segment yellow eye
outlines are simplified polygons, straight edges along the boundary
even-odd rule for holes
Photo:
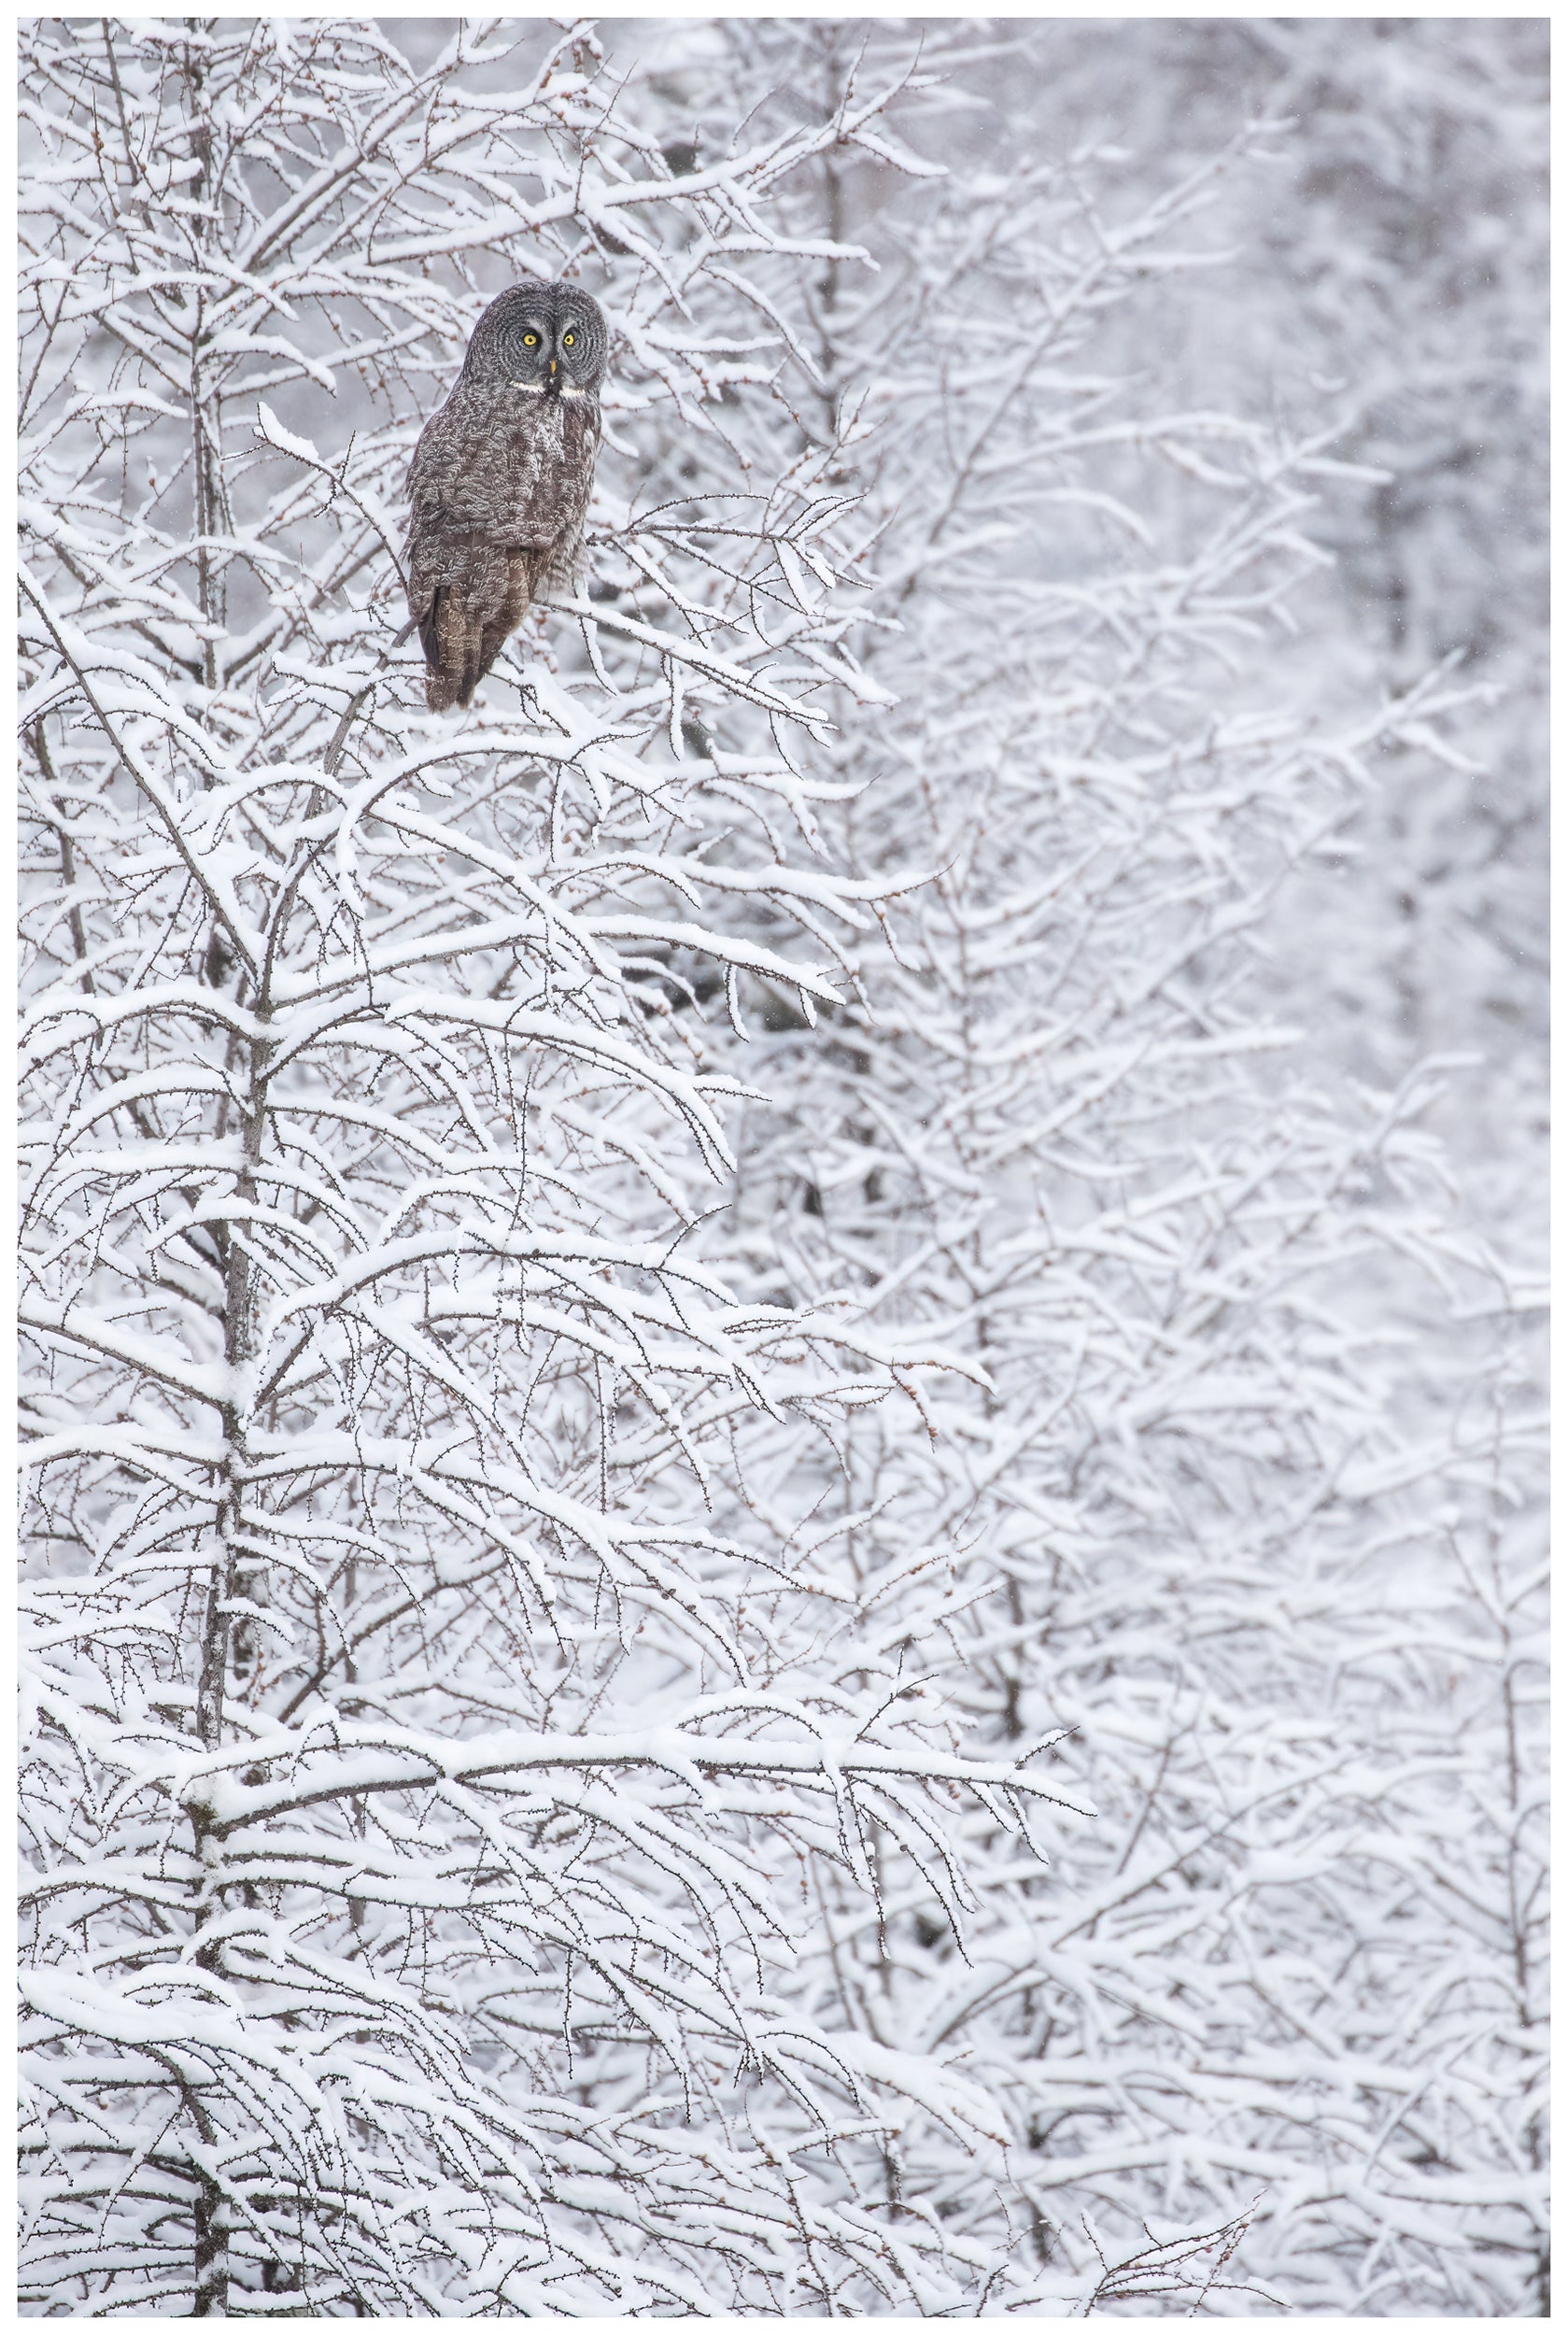
[[[574,347],[576,335],[569,331],[563,337],[563,347]]]
[[[524,347],[532,347],[538,345],[538,335],[531,332],[524,334]]]

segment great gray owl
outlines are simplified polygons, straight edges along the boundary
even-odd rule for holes
[[[417,625],[427,665],[426,694],[431,711],[467,703],[544,583],[569,592],[575,587],[582,560],[584,530],[600,428],[599,391],[606,366],[607,333],[603,314],[592,297],[574,285],[525,277],[487,306],[473,331],[458,383],[419,435],[410,471],[411,515],[407,541],[407,594],[411,620]]]

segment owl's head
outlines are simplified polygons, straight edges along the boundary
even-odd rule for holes
[[[526,391],[567,397],[596,394],[605,373],[608,337],[604,317],[596,301],[577,285],[528,277],[505,290],[484,310],[471,337],[463,367],[464,377],[487,383],[504,381]]]

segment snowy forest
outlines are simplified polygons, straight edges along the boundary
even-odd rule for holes
[[[1546,20],[78,18],[20,28],[22,1565],[21,2310],[47,2316],[1504,2316],[1547,2314],[1544,1446]],[[403,587],[409,458],[489,299],[529,274],[581,285],[609,320],[610,365],[583,585],[534,608],[465,711],[429,712]]]

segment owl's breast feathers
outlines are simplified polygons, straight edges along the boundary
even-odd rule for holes
[[[552,548],[565,528],[581,522],[586,514],[599,434],[598,403],[590,399],[552,397],[502,383],[459,386],[428,423],[417,446],[410,476],[414,535],[431,530],[443,536],[478,537],[499,548]]]
[[[467,701],[546,577],[558,588],[569,590],[575,585],[600,432],[597,399],[559,398],[490,380],[482,384],[462,382],[427,424],[417,443],[410,473],[411,513],[408,534],[408,601],[428,658],[427,697],[432,709]]]

